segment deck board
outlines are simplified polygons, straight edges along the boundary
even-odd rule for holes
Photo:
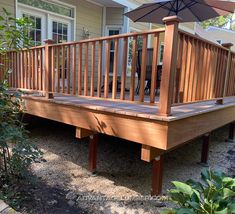
[[[132,103],[125,101],[117,100],[113,101],[90,97],[59,95],[55,94],[53,99],[49,101],[51,102],[69,105],[90,109],[100,111],[106,111],[104,112],[114,113],[137,117],[150,119],[170,122],[171,121],[177,120],[189,117],[196,115],[218,110],[221,109],[232,106],[235,106],[235,97],[229,97],[224,99],[224,105],[218,105],[214,100],[195,103],[186,104],[172,107],[172,116],[165,117],[165,116],[157,116],[158,107],[158,103],[148,105],[146,104],[142,104],[138,102]],[[45,98],[36,95],[26,95],[33,99],[38,99],[40,100]]]

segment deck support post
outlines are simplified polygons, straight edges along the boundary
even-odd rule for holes
[[[224,97],[226,97],[228,82],[230,69],[231,59],[231,47],[234,45],[231,43],[225,43],[223,44],[222,45],[222,46],[228,49],[228,56],[226,68],[225,78],[224,82],[224,86],[223,91],[222,98],[221,98],[216,101],[216,105],[217,104],[223,105],[224,103]]]
[[[200,163],[204,165],[208,165],[208,161],[209,149],[210,137],[210,133],[206,134],[203,136],[202,150],[201,153],[201,161]]]
[[[159,109],[158,114],[163,116],[167,116],[171,115],[171,106],[173,98],[174,86],[174,82],[177,64],[177,58],[178,36],[178,29],[179,23],[181,20],[179,17],[175,16],[169,16],[171,17],[166,17],[162,20],[165,22],[166,31],[165,29],[165,44],[163,56],[163,61],[162,76],[161,81],[160,92]]]
[[[92,174],[95,174],[96,173],[97,157],[97,146],[98,138],[98,134],[94,134],[90,136],[89,145],[89,169]]]
[[[152,162],[152,186],[151,195],[153,196],[161,194],[162,190],[162,186],[163,172],[163,155],[156,157]]]
[[[230,123],[229,130],[229,136],[227,140],[226,141],[228,142],[235,143],[235,122],[231,122],[233,123]]]
[[[45,97],[48,99],[53,99],[52,86],[52,68],[51,63],[52,65],[52,59],[51,50],[49,46],[49,45],[54,43],[54,41],[49,39],[44,41],[45,45],[44,61],[45,79],[45,83],[44,81],[45,87]]]

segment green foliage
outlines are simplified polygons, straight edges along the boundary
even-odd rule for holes
[[[233,200],[235,196],[235,179],[227,176],[221,172],[215,172],[206,169],[202,171],[201,176],[202,182],[198,182],[193,180],[189,180],[185,183],[176,181],[172,182],[175,188],[170,190],[169,189],[169,193],[171,200],[179,206],[179,208],[164,210],[160,213],[162,214],[230,214],[235,213],[235,204]]]
[[[30,46],[30,40],[28,36],[28,32],[31,27],[32,29],[32,22],[28,19],[23,17],[21,18],[16,18],[12,17],[11,13],[9,13],[4,7],[0,13],[0,54],[4,54],[8,51],[12,49],[18,50],[22,48],[26,48]]]
[[[211,19],[201,22],[201,26],[206,29],[207,28],[210,26],[221,27],[222,27],[229,22],[232,18],[232,14],[228,14],[230,15],[221,16]]]
[[[4,185],[6,181],[23,176],[31,163],[35,162],[39,157],[41,153],[37,148],[30,143],[24,125],[21,120],[22,108],[21,94],[17,92],[11,93],[8,87],[8,76],[12,71],[7,70],[2,63],[1,70],[5,71],[5,75],[0,81],[0,187]],[[24,47],[28,47],[30,43],[27,34],[27,30],[29,26],[29,21],[23,18],[19,19],[12,18],[10,13],[3,9],[0,18],[0,54],[5,56],[6,60],[9,61],[7,58],[7,52],[13,49],[16,51]]]

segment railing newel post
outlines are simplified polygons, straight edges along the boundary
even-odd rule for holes
[[[216,104],[224,104],[224,98],[226,95],[228,83],[229,74],[231,61],[231,47],[234,45],[231,43],[223,43],[222,46],[228,49],[228,57],[227,61],[226,70],[224,84],[222,98],[218,99],[216,102]]]
[[[160,90],[160,95],[159,106],[158,115],[167,116],[171,115],[171,106],[173,97],[174,85],[174,80],[176,71],[177,59],[178,33],[179,35],[178,30],[179,22],[181,22],[181,18],[177,16],[169,16],[171,17],[166,17],[162,20],[165,22],[166,29],[165,30],[164,51],[163,56],[163,63],[162,76]]]
[[[44,60],[44,64],[45,80],[44,78],[45,84],[45,95],[46,99],[53,99],[52,86],[53,82],[52,84],[52,59],[53,61],[51,54],[51,50],[49,45],[53,44],[55,42],[52,40],[48,39],[44,41],[45,45]]]

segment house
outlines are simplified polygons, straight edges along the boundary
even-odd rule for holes
[[[192,139],[203,136],[203,141],[201,162],[206,164],[209,151],[209,133],[222,126],[231,123],[229,139],[234,142],[235,112],[235,53],[229,51],[229,46],[223,46],[200,37],[195,34],[195,23],[181,24],[178,29],[179,20],[175,17],[167,17],[168,24],[163,28],[153,24],[133,23],[121,14],[139,5],[143,1],[116,1],[102,0],[92,1],[78,0],[62,2],[56,1],[27,0],[7,1],[0,0],[1,5],[9,9],[18,16],[22,15],[31,16],[35,19],[36,29],[30,33],[36,43],[42,43],[44,38],[52,38],[57,44],[48,43],[19,51],[10,50],[6,55],[0,55],[0,62],[12,71],[8,80],[11,90],[21,89],[29,93],[23,96],[25,113],[75,126],[77,138],[90,137],[89,156],[89,168],[93,173],[96,169],[96,160],[98,132],[131,141],[141,145],[141,159],[153,163],[152,178],[152,193],[157,195],[161,192],[163,169],[163,158],[166,153],[181,146]],[[141,50],[141,76],[139,80],[139,93],[136,93],[136,64],[138,51]],[[163,63],[160,84],[157,82],[159,61],[159,56]],[[145,91],[147,71],[151,74],[149,92]],[[151,46],[152,52],[151,64],[147,64],[147,54]],[[1,68],[0,75],[0,80],[5,72]],[[120,90],[118,90],[117,82],[120,78]],[[159,47],[163,41],[164,51]],[[160,94],[156,93],[159,86]]]
[[[224,28],[222,28],[211,26],[206,29],[204,29],[198,24],[196,24],[195,31],[196,34],[201,37],[214,42],[218,44],[228,43],[232,43],[233,45],[231,48],[232,51],[235,51],[235,31]]]
[[[156,25],[149,23],[134,23],[122,14],[137,7],[144,3],[152,2],[152,0],[83,0],[8,0],[10,1],[0,0],[1,7],[4,7],[17,17],[26,16],[35,20],[35,30],[30,32],[30,36],[36,45],[43,44],[43,41],[47,39],[52,39],[57,43],[72,41],[77,41],[88,38],[94,38],[102,36],[107,36],[131,32],[138,32],[158,28],[163,26]],[[192,33],[194,33],[194,29],[195,23],[186,23],[180,24],[180,28]]]

